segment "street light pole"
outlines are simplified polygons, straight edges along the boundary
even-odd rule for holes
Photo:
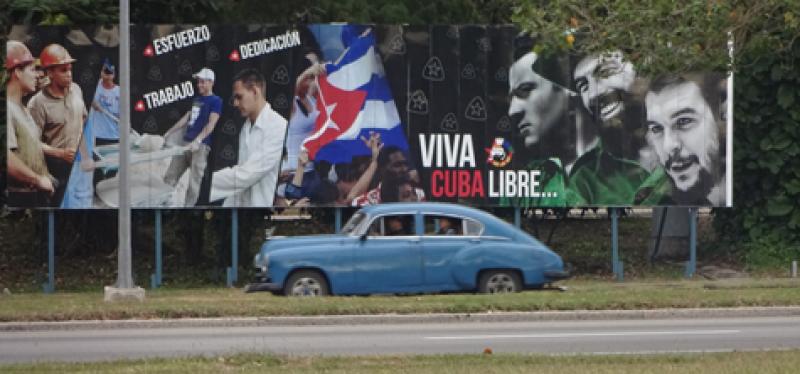
[[[120,149],[118,174],[119,186],[118,229],[118,274],[116,286],[105,286],[105,301],[111,301],[121,298],[133,297],[143,302],[145,295],[144,288],[133,286],[130,228],[131,211],[130,206],[130,187],[128,181],[129,172],[128,168],[130,148],[129,142],[130,124],[130,34],[129,11],[129,0],[120,0],[120,23],[119,31],[120,35],[120,75],[120,92],[119,151]]]

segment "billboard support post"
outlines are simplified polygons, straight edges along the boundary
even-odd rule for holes
[[[618,208],[609,208],[610,213],[612,222],[612,269],[615,276],[616,280],[620,282],[624,280],[624,276],[622,268],[622,263],[619,257],[618,238]]]
[[[342,213],[341,208],[337,207],[336,209],[335,207],[335,233],[339,233],[341,231],[342,217]]]
[[[519,207],[514,207],[514,224],[516,228],[520,228],[521,226],[521,208]]]
[[[55,253],[54,236],[54,210],[48,210],[48,279],[47,283],[43,287],[44,293],[53,293],[55,288],[54,280],[55,264],[55,258],[54,251]]]
[[[145,293],[143,288],[134,286],[132,274],[132,256],[130,231],[131,217],[129,174],[130,144],[129,140],[131,107],[130,102],[130,39],[129,0],[120,0],[119,12],[120,25],[119,29],[120,39],[119,55],[120,59],[119,79],[120,83],[119,151],[119,166],[118,170],[119,180],[118,229],[118,271],[116,284],[112,286],[106,286],[104,292],[104,301],[110,301],[127,298],[134,298],[140,301],[144,301]]]
[[[697,228],[697,208],[689,208],[689,223],[690,233],[689,243],[690,247],[689,250],[690,254],[689,260],[686,265],[685,274],[685,278],[692,278],[696,270],[696,244],[697,234],[696,236]]]
[[[151,275],[151,288],[155,289],[159,287],[162,283],[162,213],[160,209],[156,209],[155,214],[155,273]]]
[[[237,270],[238,272],[238,210],[235,208],[231,210],[231,267],[228,268],[227,275],[227,287],[233,287],[238,277]]]

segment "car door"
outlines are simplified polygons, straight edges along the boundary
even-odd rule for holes
[[[417,230],[418,225],[416,213],[399,213],[380,216],[375,218],[370,225],[354,254],[354,268],[358,293],[380,293],[411,292],[418,291],[422,283],[420,236]],[[392,227],[399,221],[403,223],[402,231]]]
[[[475,221],[467,218],[441,214],[427,214],[423,215],[424,231],[421,241],[422,249],[423,273],[423,282],[427,291],[446,291],[460,289],[454,278],[452,267],[452,258],[462,249],[468,246],[478,244],[480,228],[476,230],[476,226],[483,226]]]

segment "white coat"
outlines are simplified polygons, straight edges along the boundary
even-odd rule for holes
[[[211,202],[224,198],[223,207],[271,207],[273,203],[288,121],[266,104],[259,114],[254,124],[248,118],[244,124],[239,137],[238,163],[234,166],[224,168],[213,173],[209,198]]]

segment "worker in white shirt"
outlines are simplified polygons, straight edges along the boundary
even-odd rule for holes
[[[209,200],[213,202],[224,198],[223,207],[272,207],[281,162],[287,125],[287,120],[273,110],[265,98],[266,82],[264,76],[255,69],[247,69],[238,73],[234,79],[231,102],[238,109],[245,120],[240,132],[239,143],[238,161],[235,166],[223,168],[213,173]]]

